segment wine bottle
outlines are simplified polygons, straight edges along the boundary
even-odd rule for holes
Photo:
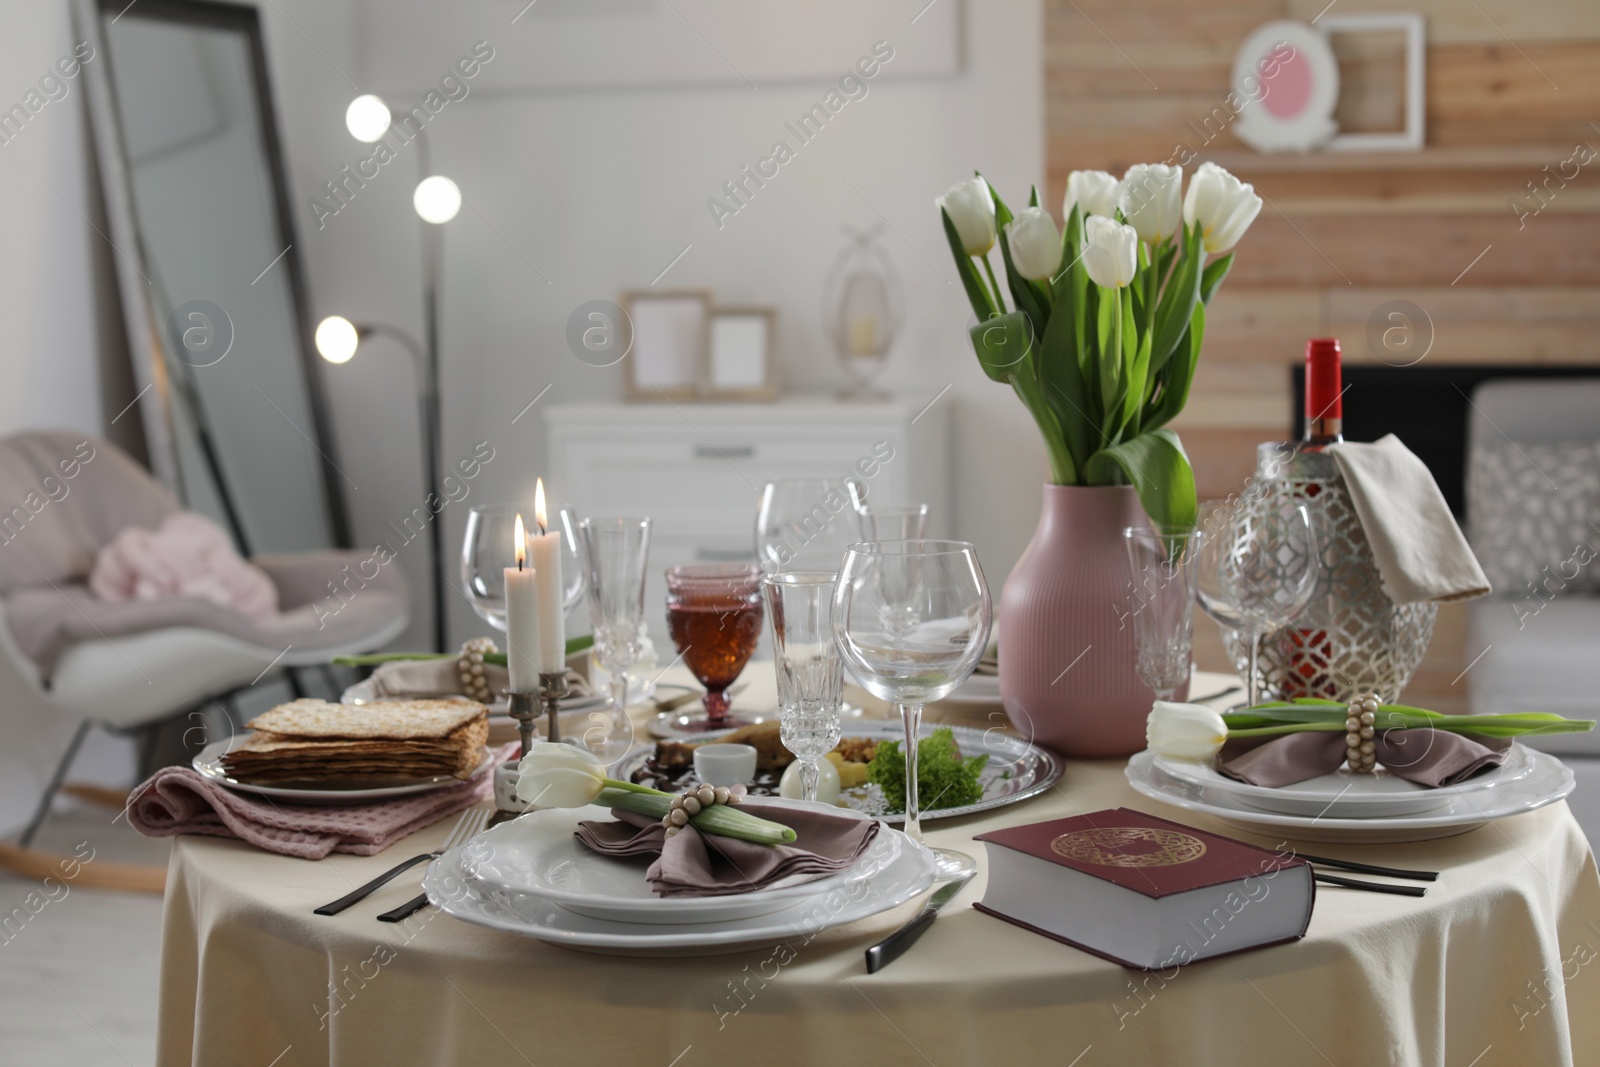
[[[1337,338],[1310,339],[1306,345],[1305,386],[1305,428],[1300,448],[1306,450],[1319,450],[1342,440],[1342,398],[1341,349]]]
[[[1305,423],[1302,439],[1295,447],[1299,452],[1319,452],[1342,440],[1342,397],[1341,348],[1337,338],[1308,339],[1306,350],[1304,405]],[[1324,628],[1304,625],[1304,619],[1280,633],[1283,668],[1277,684],[1283,698],[1309,697],[1330,698],[1336,695],[1337,684],[1329,671],[1335,651],[1331,633]],[[1300,484],[1296,495],[1309,506],[1315,521],[1323,515],[1314,502],[1320,495],[1322,487],[1316,480]],[[1317,615],[1317,611],[1302,612],[1306,618]]]

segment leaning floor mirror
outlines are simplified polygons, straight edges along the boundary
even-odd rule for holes
[[[310,347],[310,334],[258,15],[254,7],[186,0],[75,0],[75,19],[97,56],[84,70],[136,386],[152,469],[186,504],[230,529],[245,554],[307,550],[347,544],[342,475],[335,462]]]

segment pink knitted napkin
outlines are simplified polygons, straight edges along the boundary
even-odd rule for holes
[[[135,789],[128,811],[129,823],[143,835],[157,837],[191,834],[238,838],[265,850],[304,859],[320,859],[334,851],[367,856],[382,851],[395,841],[490,797],[494,775],[486,768],[474,778],[429,792],[368,804],[317,806],[291,803],[239,793],[186,767],[165,767]],[[493,751],[493,766],[518,757],[519,743],[513,742]]]

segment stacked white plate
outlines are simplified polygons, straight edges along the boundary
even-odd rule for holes
[[[1566,797],[1575,786],[1572,772],[1552,756],[1514,743],[1502,765],[1455,785],[1429,789],[1380,770],[1374,775],[1351,774],[1347,769],[1277,789],[1254,786],[1225,777],[1208,764],[1164,759],[1146,750],[1131,758],[1124,773],[1136,792],[1186,810],[1205,813],[1249,832],[1307,840],[1380,843],[1424,840],[1461,834],[1498,818],[1537,809]]]
[[[704,955],[731,952],[848,923],[900,905],[926,891],[933,881],[934,861],[927,848],[885,825],[867,850],[851,867],[818,879],[789,878],[757,891],[726,896],[661,898],[644,881],[650,857],[612,858],[592,853],[573,834],[580,821],[610,819],[606,808],[538,810],[492,829],[433,861],[422,883],[431,903],[457,919],[578,949],[617,955],[656,956]],[[815,806],[850,817],[867,817],[821,804]],[[752,809],[775,801],[747,800]]]

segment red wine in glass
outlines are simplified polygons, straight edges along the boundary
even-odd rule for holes
[[[676,722],[680,730],[696,732],[742,726],[748,723],[730,715],[726,690],[738,678],[757,646],[763,622],[759,569],[752,564],[704,564],[670,568],[666,571],[668,630],[685,664],[707,690],[703,700],[706,716]]]

